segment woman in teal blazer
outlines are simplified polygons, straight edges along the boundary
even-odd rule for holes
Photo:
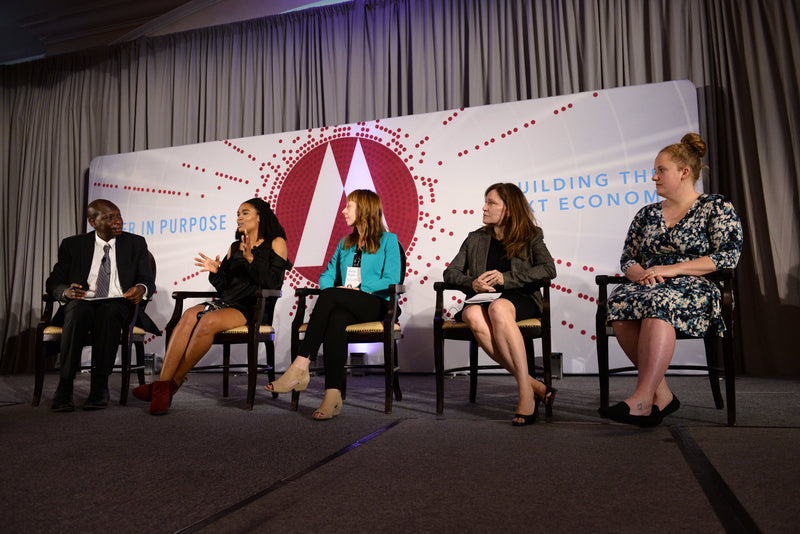
[[[293,362],[281,378],[264,387],[274,394],[305,390],[310,380],[309,369],[311,359],[316,357],[319,347],[323,347],[325,371],[325,394],[322,404],[313,414],[314,420],[328,420],[339,414],[342,406],[341,392],[345,382],[345,369],[348,347],[345,329],[351,324],[380,320],[386,313],[389,286],[400,282],[401,268],[400,249],[396,235],[386,231],[382,222],[383,215],[380,197],[370,190],[355,190],[348,195],[346,205],[342,212],[352,232],[341,240],[319,281],[321,292],[310,318],[303,342]]]

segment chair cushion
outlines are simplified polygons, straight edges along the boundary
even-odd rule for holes
[[[372,322],[360,323],[348,325],[345,332],[355,332],[362,333],[373,332],[378,333],[383,331],[383,323],[379,321],[374,321]],[[305,333],[307,326],[307,322],[299,327],[298,332],[301,333]],[[398,324],[394,324],[394,332],[400,332],[401,328]]]
[[[62,326],[47,326],[43,331],[43,335],[62,335]],[[142,328],[135,326],[132,334],[139,336],[144,336],[147,332]]]
[[[538,318],[534,318],[530,319],[527,319],[517,322],[517,324],[520,329],[541,328],[541,320]],[[450,321],[444,321],[442,325],[442,329],[467,329],[469,328],[466,323],[462,322]]]
[[[248,327],[245,325],[226,330],[219,334],[246,334],[248,331]],[[260,334],[271,334],[275,331],[271,325],[261,325],[259,331]]]
[[[541,328],[542,324],[541,319],[537,318],[533,318],[531,319],[527,319],[517,322],[517,324],[520,329],[535,328]]]
[[[446,330],[453,329],[469,329],[466,323],[462,322],[451,321],[445,320],[442,325],[442,328]]]

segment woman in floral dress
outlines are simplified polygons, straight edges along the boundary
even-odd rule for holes
[[[689,133],[680,142],[663,148],[654,161],[656,192],[665,200],[644,207],[636,214],[629,228],[621,258],[621,269],[630,282],[618,286],[608,299],[608,319],[624,352],[638,369],[637,388],[626,400],[599,412],[602,416],[619,422],[641,426],[654,426],[679,408],[680,403],[667,385],[665,374],[673,356],[677,331],[693,336],[703,336],[709,330],[721,335],[725,327],[721,318],[721,291],[717,284],[701,276],[722,268],[735,268],[740,255],[743,237],[741,224],[731,203],[719,195],[697,193],[693,186],[700,176],[706,146],[699,134]]]

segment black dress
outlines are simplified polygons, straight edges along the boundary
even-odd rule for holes
[[[510,301],[515,307],[515,320],[518,321],[528,319],[541,317],[541,306],[528,294],[514,289],[506,290],[503,285],[497,285],[494,290],[501,293],[499,297]],[[502,242],[492,237],[489,246],[486,263],[486,271],[496,270],[502,273],[511,271],[511,261]],[[463,309],[455,315],[455,320],[461,321]],[[488,307],[489,303],[483,303],[480,305]]]
[[[506,290],[503,285],[495,286],[496,291],[502,292],[499,298],[509,300],[515,307],[517,321],[528,319],[541,317],[541,306],[528,294],[518,291],[514,289]],[[496,270],[502,273],[511,271],[511,262],[507,255],[506,250],[502,242],[492,237],[487,258],[487,271],[492,270]]]
[[[221,294],[220,298],[207,305],[207,309],[233,308],[239,310],[248,321],[255,312],[256,299],[255,292],[259,289],[282,289],[285,271],[292,268],[291,263],[279,256],[266,241],[260,245],[252,248],[254,259],[252,263],[247,261],[239,247],[239,241],[234,241],[230,248],[231,254],[222,261],[216,273],[209,273],[209,281]],[[262,324],[271,324],[276,300],[270,298],[265,306]]]

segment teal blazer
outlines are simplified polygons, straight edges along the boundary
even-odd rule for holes
[[[379,249],[373,255],[363,250],[361,261],[361,290],[389,300],[388,287],[394,284],[399,284],[401,272],[400,249],[397,237],[394,233],[384,232],[381,237]],[[319,283],[320,289],[324,289],[336,286],[338,277],[339,286],[346,278],[347,267],[352,266],[356,249],[355,245],[345,250],[344,245],[345,237],[339,243],[325,270],[320,277]]]

